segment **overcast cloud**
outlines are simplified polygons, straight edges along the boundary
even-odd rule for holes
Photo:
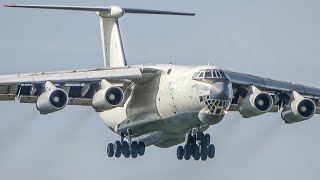
[[[258,179],[262,180],[277,179],[299,179],[318,180],[320,176],[318,165],[320,160],[320,125],[319,116],[298,124],[284,125],[279,113],[265,115],[249,119],[242,119],[238,113],[229,113],[222,122],[208,130],[217,149],[216,158],[205,162],[187,161],[176,161],[176,148],[162,149],[152,147],[148,148],[144,157],[135,160],[107,158],[105,154],[105,145],[119,138],[106,127],[91,107],[68,107],[62,111],[45,116],[40,115],[34,105],[19,104],[15,102],[1,102],[0,139],[0,179],[5,180],[22,179],[26,180],[41,179],[51,180],[64,179],[86,180],[91,179],[123,179],[134,178],[159,180],[166,179]],[[164,63],[205,65],[209,62],[222,68],[312,86],[320,87],[318,70],[320,66],[320,0],[244,0],[240,1],[234,0],[219,1],[215,0],[192,1],[164,0],[127,0],[111,1],[93,0],[89,1],[81,0],[16,0],[14,3],[88,5],[107,5],[116,4],[125,7],[145,8],[197,12],[197,17],[180,17],[145,15],[127,15],[120,20],[127,60],[131,64]],[[98,18],[94,13],[51,11],[23,9],[12,9],[0,7],[0,74],[15,74],[19,73],[92,68],[103,67]]]

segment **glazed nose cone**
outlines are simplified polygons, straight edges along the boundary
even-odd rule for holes
[[[223,100],[229,100],[231,95],[230,92],[230,90],[227,84],[223,82],[217,82],[213,84],[210,90],[210,99]]]

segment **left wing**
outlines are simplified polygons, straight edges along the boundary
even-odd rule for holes
[[[281,81],[274,80],[266,78],[224,70],[225,73],[229,78],[232,84],[234,95],[232,100],[232,104],[229,110],[232,111],[238,111],[245,117],[250,117],[262,114],[266,112],[276,112],[282,108],[282,118],[288,123],[292,123],[297,122],[311,118],[315,113],[320,115],[320,89],[312,87]],[[255,103],[259,103],[257,96],[258,94],[262,94],[266,97],[271,96],[270,101],[272,104],[269,109],[267,107],[265,111],[259,111],[259,109]],[[262,100],[260,104],[264,104]]]

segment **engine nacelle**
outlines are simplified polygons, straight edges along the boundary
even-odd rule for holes
[[[124,95],[124,94],[121,88],[114,86],[110,86],[105,88],[104,88],[95,93],[92,101],[92,105],[93,107],[97,112],[101,112],[112,109],[119,106],[123,101]]]
[[[57,88],[47,91],[40,95],[37,101],[36,106],[38,110],[39,110],[41,114],[47,114],[55,112],[63,109],[68,103],[68,95],[64,90],[59,88]]]
[[[266,112],[270,111],[273,105],[273,98],[268,93],[260,92],[255,92],[257,93],[253,93],[245,97],[241,102],[239,106],[239,112],[244,116],[242,117],[248,118],[266,113]]]
[[[314,102],[310,99],[306,98],[302,98],[302,99],[295,100],[293,101],[284,108],[281,114],[282,119],[287,123],[289,124],[298,122],[303,121],[309,119],[315,114],[316,110],[316,106]]]

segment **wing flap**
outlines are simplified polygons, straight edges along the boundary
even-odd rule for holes
[[[14,101],[16,96],[14,95],[12,95],[0,94],[0,101]]]

